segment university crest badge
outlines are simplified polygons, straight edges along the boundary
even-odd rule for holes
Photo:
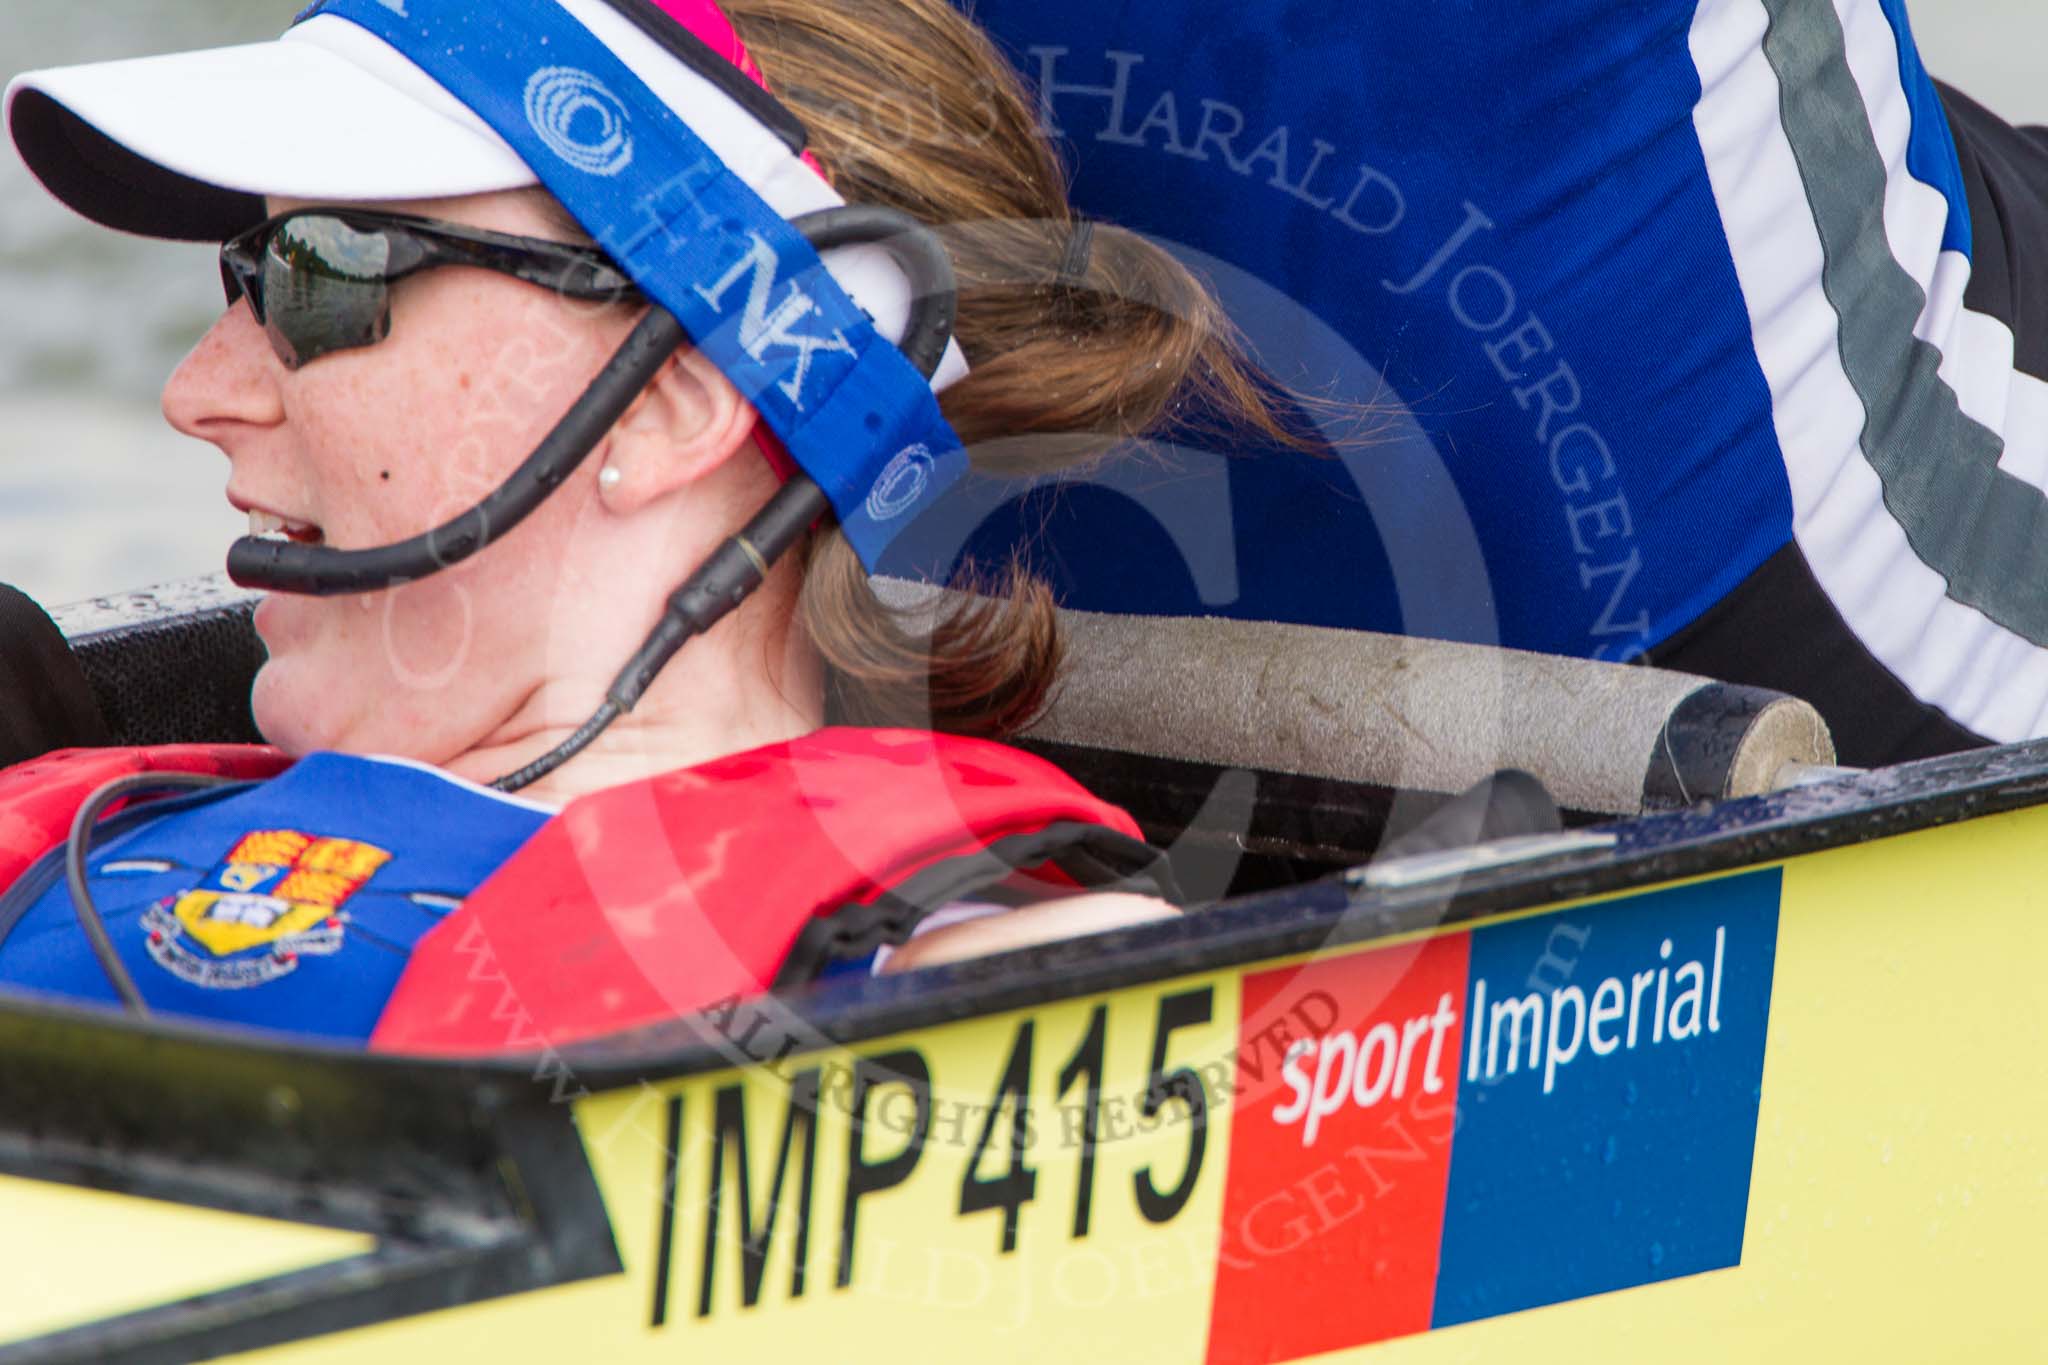
[[[388,851],[365,843],[286,830],[269,830],[247,833],[198,886],[158,903],[143,916],[149,954],[160,966],[188,983],[210,989],[240,989],[260,985],[293,972],[305,955],[330,956],[343,948],[348,917],[344,906],[392,857]]]

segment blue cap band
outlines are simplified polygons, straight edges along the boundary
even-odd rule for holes
[[[405,55],[494,129],[648,296],[668,310],[784,442],[793,460],[825,491],[856,554],[872,569],[895,537],[966,470],[965,456],[929,385],[833,278],[809,243],[594,35],[555,0],[325,0],[301,16],[330,15],[353,21]]]

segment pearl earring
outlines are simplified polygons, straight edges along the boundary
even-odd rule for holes
[[[623,482],[623,473],[615,467],[605,466],[598,477],[601,490],[608,492],[615,491]]]

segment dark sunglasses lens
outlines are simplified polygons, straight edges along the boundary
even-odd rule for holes
[[[267,333],[282,362],[294,369],[333,352],[373,345],[389,334],[389,269],[392,253],[391,242],[383,232],[358,230],[337,218],[307,213],[287,219],[271,233],[262,257],[262,292]]]

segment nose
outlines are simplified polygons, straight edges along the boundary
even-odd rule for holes
[[[238,431],[276,426],[285,418],[279,379],[282,371],[245,298],[229,309],[205,335],[168,380],[162,396],[163,412],[171,425],[184,434],[212,442],[231,454],[228,444]]]

